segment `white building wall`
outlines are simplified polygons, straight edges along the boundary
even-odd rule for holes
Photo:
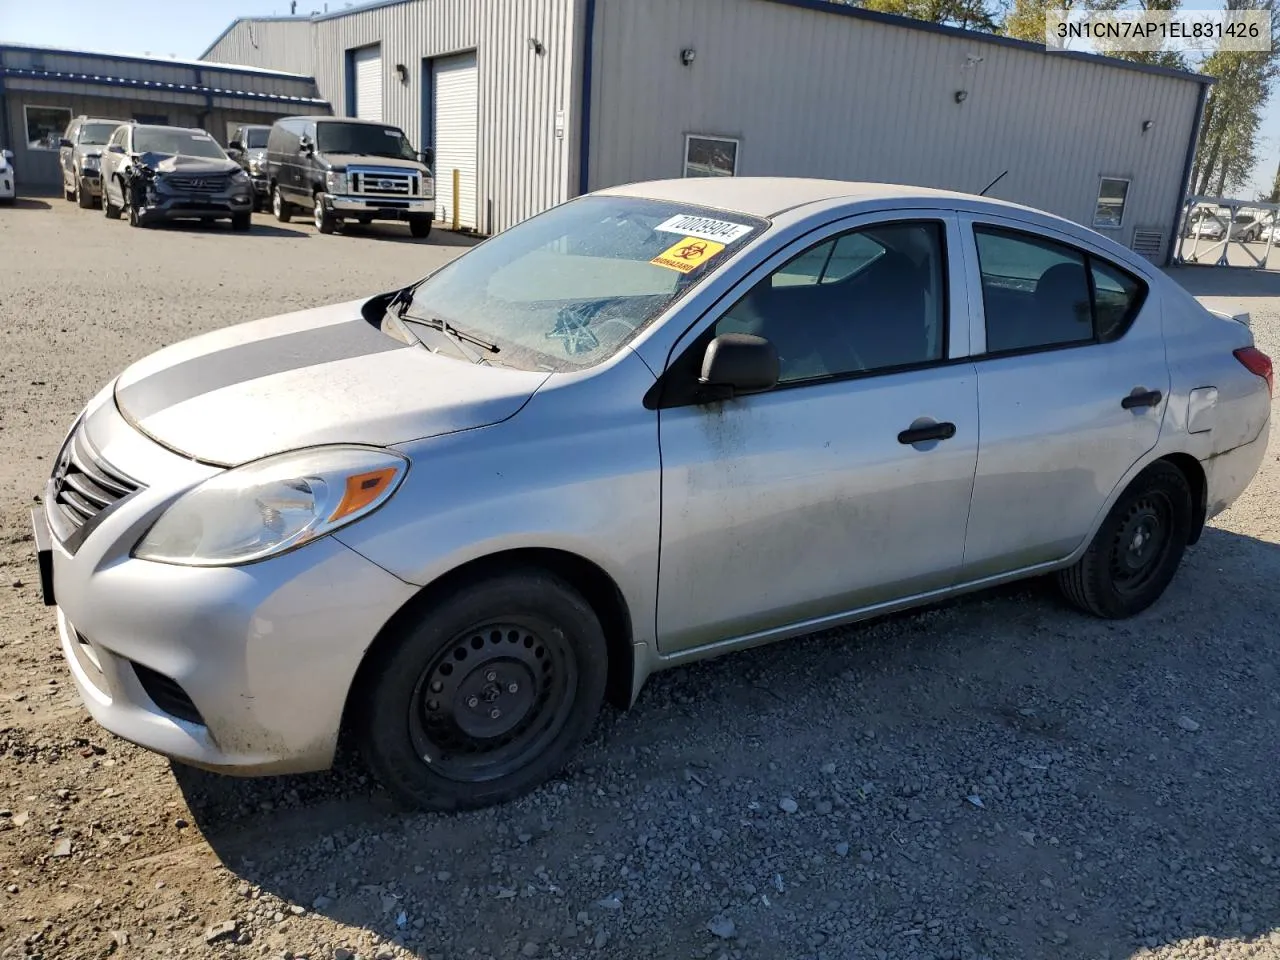
[[[685,134],[699,133],[739,138],[739,175],[795,175],[904,183],[977,192],[1004,170],[1010,171],[990,195],[1035,206],[1090,225],[1102,175],[1132,180],[1122,227],[1104,232],[1130,246],[1135,230],[1163,230],[1165,250],[1178,202],[1200,88],[1197,80],[1149,73],[1028,49],[760,0],[596,0],[590,121],[589,187],[682,175]],[[682,66],[679,53],[686,47],[696,51],[692,66]]]
[[[415,146],[427,146],[430,96],[425,60],[475,50],[478,64],[478,150],[477,205],[479,230],[488,234],[503,229],[572,196],[577,186],[577,112],[582,0],[409,0],[305,20],[239,21],[210,48],[205,59],[283,69],[300,69],[309,41],[314,61],[306,71],[314,75],[322,97],[332,102],[335,114],[350,113],[347,50],[380,43],[384,74],[383,120],[401,127]],[[401,82],[395,69],[401,63],[408,69],[408,82]],[[543,44],[541,55],[531,48],[531,38]],[[248,39],[251,26],[258,41],[255,47]],[[309,39],[297,29],[300,25],[312,31]],[[447,178],[441,177],[440,189],[450,189]]]

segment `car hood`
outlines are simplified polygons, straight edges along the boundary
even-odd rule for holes
[[[333,169],[344,168],[350,165],[362,166],[381,167],[392,169],[406,169],[420,172],[426,169],[420,162],[404,159],[360,154],[324,153],[323,158]]]
[[[118,379],[113,390],[118,409],[135,427],[170,449],[200,461],[230,466],[287,450],[327,443],[391,444],[489,425],[514,416],[550,374],[469,362],[433,352],[418,344],[409,346],[381,332],[361,315],[363,300],[233,326],[170,346],[130,366]]]
[[[239,165],[234,160],[146,152],[136,155],[141,162],[158,173],[207,174],[227,173],[239,169]]]

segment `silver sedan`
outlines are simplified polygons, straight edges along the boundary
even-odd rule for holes
[[[589,731],[606,697],[627,706],[653,671],[1034,575],[1055,573],[1069,602],[1103,618],[1132,617],[1159,599],[1206,522],[1245,490],[1263,458],[1271,407],[1271,365],[1243,321],[1210,313],[1148,262],[1092,231],[1031,209],[965,195],[887,185],[726,177],[627,185],[572,200],[494,237],[416,284],[359,301],[238,325],[177,344],[131,366],[98,394],[70,430],[34,520],[47,602],[54,604],[67,663],[89,712],[111,732],[187,763],[238,775],[306,771],[331,765],[340,731],[352,733],[385,786],[406,802],[446,810],[516,797],[557,772]]]

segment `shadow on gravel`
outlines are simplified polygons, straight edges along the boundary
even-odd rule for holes
[[[1244,269],[1231,267],[1183,266],[1166,268],[1165,272],[1195,297],[1280,298],[1280,271],[1273,270]]]
[[[48,210],[52,210],[52,205],[47,201],[30,197],[19,197],[7,204],[9,209]],[[0,205],[0,209],[3,209],[3,205]]]
[[[461,233],[438,228],[434,228],[428,237],[419,239],[412,237],[406,225],[388,221],[377,221],[367,225],[345,222],[339,229],[337,235],[359,237],[398,243],[425,244],[446,247],[470,248],[481,242],[484,237]]]
[[[218,855],[245,883],[426,955],[807,958],[863,956],[926,958],[1129,957],[1151,949],[1192,956],[1218,955],[1218,937],[1262,941],[1261,951],[1280,950],[1280,686],[1276,640],[1280,545],[1210,528],[1188,557],[1164,600],[1128,622],[1100,621],[1067,608],[1048,581],[1033,581],[932,608],[670,671],[653,678],[632,711],[608,712],[569,771],[531,796],[498,809],[447,816],[398,813],[350,757],[333,774],[254,781],[230,780],[179,767],[174,772],[199,826]]]
[[[184,233],[232,233],[230,221],[217,221],[207,222],[199,221],[180,220],[176,221],[160,221],[146,224],[144,229],[156,231],[170,231]],[[254,236],[295,239],[306,238],[310,236],[306,231],[274,224],[265,224],[260,220],[254,220],[250,231],[246,232],[244,236]]]

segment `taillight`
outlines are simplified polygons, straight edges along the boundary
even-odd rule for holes
[[[1246,369],[1266,382],[1270,395],[1274,397],[1274,372],[1272,360],[1269,356],[1252,346],[1240,348],[1232,352]]]

